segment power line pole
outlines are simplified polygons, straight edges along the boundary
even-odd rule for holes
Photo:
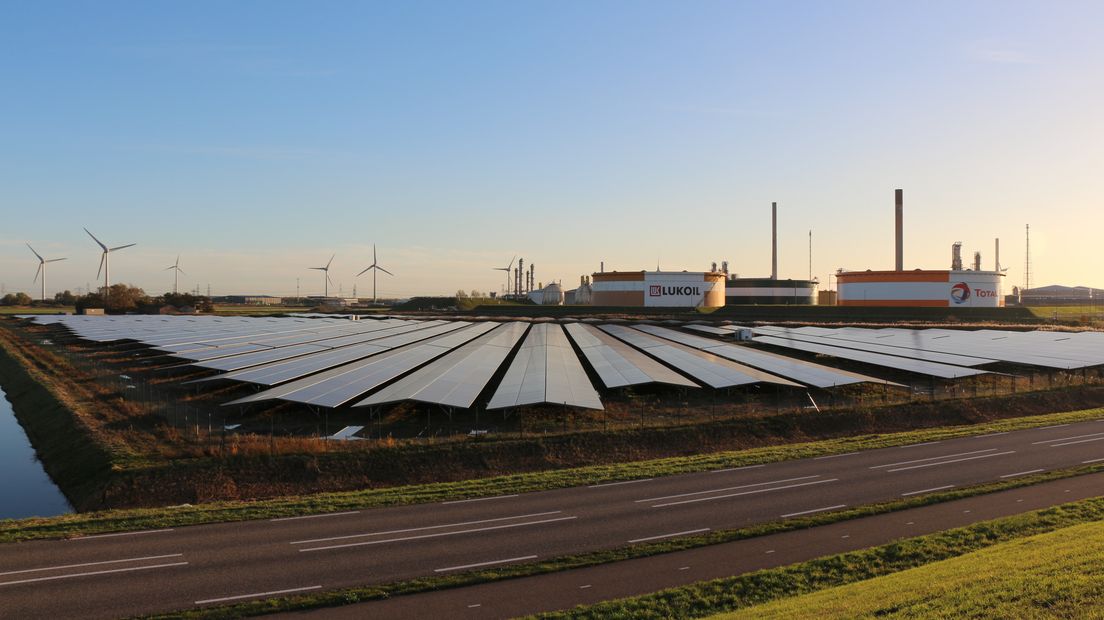
[[[1025,267],[1024,280],[1024,290],[1030,290],[1031,286],[1031,273],[1030,250],[1030,227],[1028,223],[1025,228],[1026,234]]]

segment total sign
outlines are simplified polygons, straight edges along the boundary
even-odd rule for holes
[[[966,280],[954,282],[950,285],[949,298],[951,306],[986,307],[996,307],[1002,305],[998,287],[999,283],[987,279],[986,281]]]
[[[712,290],[716,283],[704,281],[701,274],[690,275],[674,274],[657,274],[649,273],[645,275],[644,305],[659,307],[697,307],[704,304],[706,293]]]

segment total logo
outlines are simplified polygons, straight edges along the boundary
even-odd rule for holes
[[[950,294],[951,300],[956,304],[962,304],[968,301],[971,296],[971,291],[970,287],[967,283],[961,282],[951,287]]]

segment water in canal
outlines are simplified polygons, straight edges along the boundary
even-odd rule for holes
[[[53,516],[72,512],[70,505],[57,487],[43,469],[24,431],[15,418],[12,406],[0,388],[0,519],[19,518],[34,516]]]

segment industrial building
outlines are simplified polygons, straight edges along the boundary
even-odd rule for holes
[[[999,241],[997,246],[996,269],[988,272],[982,269],[980,253],[975,253],[973,269],[963,269],[960,242],[952,246],[951,270],[905,270],[903,255],[903,190],[897,188],[895,195],[896,230],[895,242],[895,269],[891,271],[841,271],[837,273],[838,289],[838,305],[850,306],[945,307],[1003,307],[1004,300],[1001,288],[1002,272],[999,267]]]
[[[644,271],[622,272],[621,271],[592,273],[591,288],[591,304],[597,306],[640,307],[716,308],[725,306],[725,273],[715,271],[706,272]]]
[[[725,305],[767,305],[774,304],[797,305],[811,305],[817,303],[817,281],[801,279],[778,279],[777,207],[777,203],[772,203],[772,268],[770,277],[744,278],[729,275],[727,261],[722,263],[721,270],[726,274],[725,293]]]

